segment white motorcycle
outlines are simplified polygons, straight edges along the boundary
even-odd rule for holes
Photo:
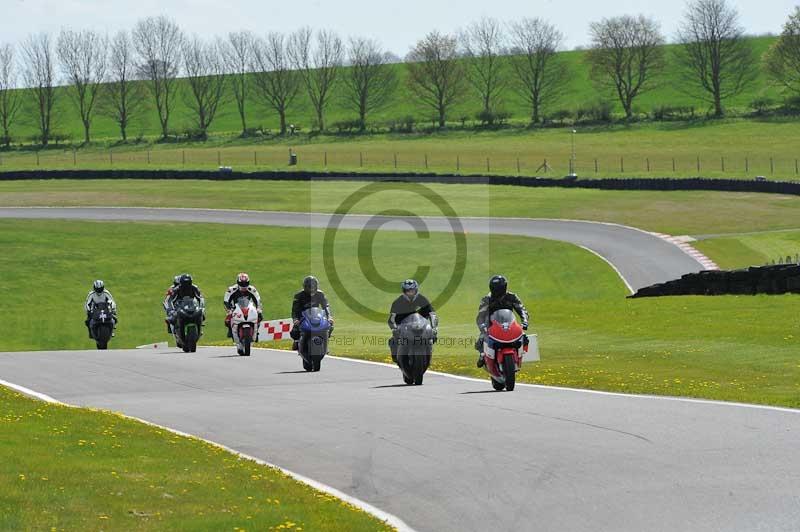
[[[231,314],[231,333],[239,355],[242,356],[250,356],[252,343],[256,341],[258,332],[259,320],[258,311],[255,305],[251,299],[247,297],[242,297],[237,300],[234,308]]]

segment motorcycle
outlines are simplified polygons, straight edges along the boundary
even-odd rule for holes
[[[252,300],[248,297],[242,297],[237,300],[234,308],[231,314],[231,331],[234,342],[237,348],[237,353],[241,356],[250,356],[252,343],[256,341],[258,332],[259,320],[258,311]]]
[[[405,318],[400,324],[397,330],[397,334],[394,340],[397,344],[397,351],[396,362],[401,370],[404,382],[408,385],[422,385],[424,374],[427,370],[431,362],[433,346],[436,340],[434,332],[435,323],[431,324],[428,319],[417,313],[414,313]]]
[[[331,326],[330,322],[326,315],[324,310],[318,307],[313,307],[303,311],[301,321],[299,325],[300,333],[300,337],[298,341],[298,353],[302,360],[303,368],[307,371],[319,371],[321,366],[321,362],[328,350],[328,339]]]
[[[200,305],[196,298],[190,296],[186,296],[177,301],[174,309],[172,330],[177,346],[183,349],[184,352],[196,352],[197,348],[197,343],[202,334],[202,328],[204,321],[204,310]]]
[[[490,318],[490,324],[487,330],[482,349],[485,364],[484,368],[489,373],[493,387],[497,391],[503,390],[514,391],[516,373],[521,368],[523,356],[528,350],[528,339],[524,332],[522,327],[516,320],[512,310],[502,309],[493,313]]]
[[[114,322],[109,303],[101,302],[95,304],[92,308],[89,322],[89,326],[92,337],[95,341],[98,350],[107,350],[108,343],[112,336],[114,327]]]

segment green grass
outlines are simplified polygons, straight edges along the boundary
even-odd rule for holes
[[[793,262],[797,262],[797,258],[800,254],[800,231],[774,231],[770,232],[736,234],[706,239],[694,243],[695,247],[715,260],[722,269],[730,269],[746,267],[754,265],[759,266],[775,262],[786,262],[786,257],[791,257]]]
[[[482,375],[474,367],[474,313],[489,274],[501,271],[510,277],[511,287],[523,297],[531,310],[533,327],[540,336],[543,362],[524,366],[520,378],[526,382],[628,392],[679,395],[800,407],[800,365],[797,358],[800,329],[794,315],[798,297],[694,297],[627,300],[622,283],[600,258],[564,243],[517,237],[468,235],[468,259],[463,281],[454,297],[440,308],[442,342],[436,347],[433,368],[468,375]],[[11,301],[27,278],[34,278],[47,289],[51,309],[42,323],[30,324],[16,308],[3,308],[0,318],[10,332],[3,338],[3,349],[90,348],[80,307],[91,279],[104,278],[120,304],[121,326],[112,347],[128,347],[166,338],[159,301],[174,272],[190,270],[209,298],[209,317],[204,342],[225,344],[220,296],[237,271],[248,270],[264,297],[267,318],[285,317],[289,311],[291,295],[308,271],[318,274],[331,299],[338,320],[333,352],[386,361],[386,323],[364,320],[353,313],[329,287],[320,256],[322,232],[317,230],[238,227],[199,224],[93,223],[2,220],[0,224],[0,243],[6,252],[0,260],[0,297]],[[389,279],[401,279],[422,264],[436,265],[423,282],[423,292],[437,294],[447,281],[454,262],[452,236],[432,233],[425,242],[408,233],[380,232],[375,241],[376,270]],[[375,309],[386,309],[394,295],[372,288],[363,278],[358,263],[357,234],[345,231],[338,234],[335,261],[346,286]],[[424,249],[424,260],[414,259]]]
[[[73,151],[69,147],[53,148],[38,153],[29,149],[1,153],[0,170],[25,169],[54,169],[165,168],[214,169],[221,165],[231,166],[240,171],[267,170],[287,170],[288,151],[291,146],[299,156],[298,170],[371,171],[375,172],[414,171],[419,172],[562,176],[568,173],[571,154],[571,129],[553,128],[536,130],[518,129],[479,132],[453,131],[425,135],[307,136],[274,140],[253,140],[219,139],[205,143],[118,146],[111,149],[95,146]],[[692,176],[742,178],[764,175],[772,179],[797,180],[800,134],[797,122],[784,120],[768,121],[731,119],[719,121],[691,123],[644,123],[625,125],[579,127],[576,136],[576,172],[583,178],[606,177],[688,177]],[[546,159],[551,170],[547,173],[539,168]]]
[[[0,525],[3,530],[355,530],[365,531],[390,530],[386,525],[346,503],[301,484],[278,471],[238,457],[198,439],[178,436],[164,430],[127,419],[111,412],[70,408],[29,399],[0,385]]]
[[[432,185],[425,185],[444,197],[460,216],[496,216],[579,219],[621,223],[648,230],[680,235],[797,229],[800,225],[800,197],[752,193],[615,191],[470,185]],[[246,181],[223,182],[198,180],[164,181],[142,180],[47,180],[43,181],[0,181],[0,206],[111,206],[182,207],[331,212],[349,195],[363,187],[364,183],[344,182],[317,183],[262,181]],[[442,215],[437,206],[388,191],[365,199],[356,206],[353,212],[376,213],[398,199],[412,202],[414,212],[420,215]]]
[[[613,95],[598,93],[589,79],[583,51],[570,51],[559,54],[570,69],[570,81],[559,100],[551,105],[547,113],[563,108],[571,110],[604,99],[613,103],[617,112],[621,109]],[[638,112],[649,112],[660,105],[695,106],[699,115],[706,113],[708,105],[678,88],[684,85],[672,60],[669,67],[655,89],[642,95],[635,103]],[[370,124],[383,125],[389,121],[413,115],[423,128],[434,113],[431,109],[422,107],[406,87],[406,65],[399,64],[394,66],[398,76],[397,89],[387,108],[369,117]],[[83,130],[79,118],[67,89],[59,89],[57,93],[54,130],[79,142],[83,139]],[[757,80],[741,94],[727,103],[729,107],[746,110],[752,100],[763,95],[780,101],[779,90],[769,82],[764,73],[759,73]],[[235,101],[230,95],[210,130],[217,134],[238,134],[241,128]],[[302,91],[289,110],[287,119],[307,131],[313,128],[314,113],[308,97]],[[248,122],[251,127],[262,126],[275,131],[278,127],[278,115],[257,101],[254,94],[249,106]],[[344,106],[343,85],[335,85],[326,120],[330,127],[336,122],[356,118],[356,114]],[[448,118],[454,124],[464,117],[473,122],[476,113],[481,110],[480,98],[467,88],[465,100],[454,107]],[[511,113],[514,120],[525,123],[530,113],[523,99],[514,90],[508,89],[503,93],[501,107]],[[142,119],[130,127],[129,136],[154,137],[160,132],[157,116],[154,109],[149,109]],[[177,132],[193,126],[193,118],[182,93],[176,99],[170,127]],[[31,106],[27,105],[22,112],[19,126],[11,133],[15,138],[27,140],[36,133],[36,121]],[[93,122],[92,139],[119,139],[118,129],[112,121],[98,113]],[[756,52],[760,57],[774,41],[773,37],[751,39]],[[182,80],[178,89],[185,93],[188,85]],[[675,48],[667,47],[669,53]]]

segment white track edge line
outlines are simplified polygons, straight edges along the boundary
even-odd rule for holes
[[[685,397],[661,395],[614,392],[599,390],[517,382],[515,386],[545,390],[555,390],[576,393],[582,393],[623,398],[660,400],[730,407],[775,411],[796,414],[800,414],[800,409],[768,405]],[[352,358],[339,355],[327,355],[326,358],[361,364],[381,366],[393,369],[398,369],[396,365],[382,362]],[[425,373],[458,380],[481,383],[489,383],[486,379],[430,370]],[[269,348],[254,347],[254,349],[265,351],[274,351],[284,353],[294,353],[294,351]]]
[[[278,465],[238,451],[223,444],[162,425],[140,418],[122,413],[109,410],[102,410],[134,421],[139,422],[184,437],[200,440],[244,459],[252,461],[264,466],[276,469],[297,481],[307,485],[312,488],[335,497],[355,507],[393,527],[399,532],[415,532],[415,530],[398,517],[328,485],[284,468]],[[29,388],[0,379],[0,384],[25,395],[49,403],[76,409],[85,409],[85,408],[60,401],[48,395],[36,391]]]

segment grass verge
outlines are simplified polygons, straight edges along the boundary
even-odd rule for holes
[[[385,524],[344,502],[299,483],[279,471],[236,456],[201,440],[177,435],[109,412],[65,407],[34,400],[0,386],[0,499],[0,530],[359,530],[363,531],[390,530]]]

